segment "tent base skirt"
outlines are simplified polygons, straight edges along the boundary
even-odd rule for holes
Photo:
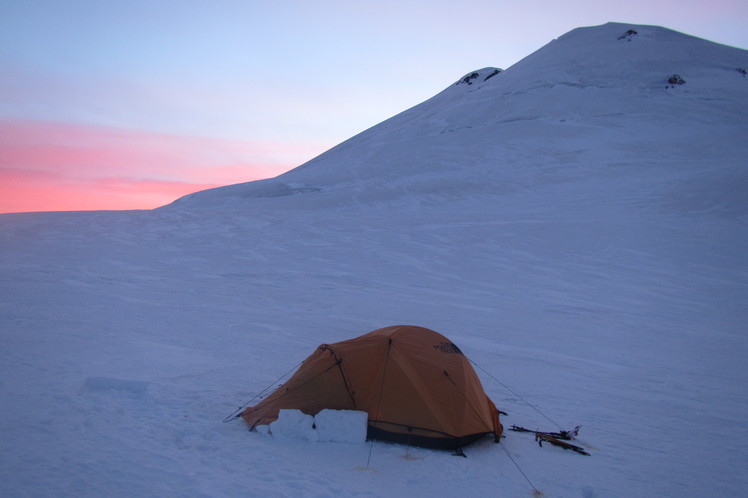
[[[431,436],[416,435],[411,433],[393,432],[369,425],[367,431],[367,440],[378,440],[394,442],[408,445],[433,449],[454,450],[461,448],[470,444],[490,433],[482,433],[456,437],[447,435]]]

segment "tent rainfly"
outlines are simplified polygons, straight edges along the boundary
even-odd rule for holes
[[[280,409],[296,409],[313,416],[324,409],[357,410],[368,412],[367,438],[394,441],[422,447],[453,449],[461,447],[492,433],[498,442],[502,432],[498,409],[486,394],[470,362],[456,345],[439,333],[422,327],[401,325],[379,329],[356,338],[332,344],[322,344],[305,360],[291,378],[258,404],[243,411],[242,416],[251,429],[277,420]]]

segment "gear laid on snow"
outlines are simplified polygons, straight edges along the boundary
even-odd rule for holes
[[[564,441],[565,440],[574,440],[578,434],[581,426],[577,426],[571,431],[547,432],[531,430],[519,426],[513,425],[510,430],[518,432],[527,432],[535,434],[535,439],[541,447],[544,441],[561,448],[571,450],[584,455],[591,455],[583,448]]]
[[[569,440],[574,440],[579,433],[581,426],[576,426],[573,430],[569,431],[549,432],[530,430],[513,424],[510,430],[518,432],[531,432],[537,434],[541,434],[546,435],[560,439]]]

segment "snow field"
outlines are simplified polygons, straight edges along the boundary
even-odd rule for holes
[[[748,86],[734,67],[748,67],[745,51],[715,45],[658,28],[637,26],[638,39],[618,42],[628,24],[575,30],[475,89],[455,86],[276,179],[205,191],[155,211],[0,215],[0,496],[385,496],[532,496],[531,483],[550,497],[741,496],[748,482],[748,451],[738,437],[748,416],[748,306],[748,202],[746,180]],[[472,360],[488,394],[507,415],[501,422],[545,431],[581,427],[580,441],[590,449],[590,457],[535,443],[531,435],[509,432],[498,446],[488,438],[466,448],[467,457],[385,443],[350,444],[277,437],[248,432],[242,421],[220,422],[308,356],[319,344],[338,342],[394,323],[420,325],[445,334]],[[687,85],[666,90],[658,78],[682,73]]]

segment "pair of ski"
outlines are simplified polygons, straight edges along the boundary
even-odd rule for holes
[[[513,424],[510,430],[518,432],[526,432],[535,434],[535,439],[542,448],[542,442],[547,442],[553,445],[585,455],[591,455],[583,448],[567,442],[566,441],[575,439],[578,434],[580,426],[575,427],[575,429],[571,431],[549,432],[530,430]]]

